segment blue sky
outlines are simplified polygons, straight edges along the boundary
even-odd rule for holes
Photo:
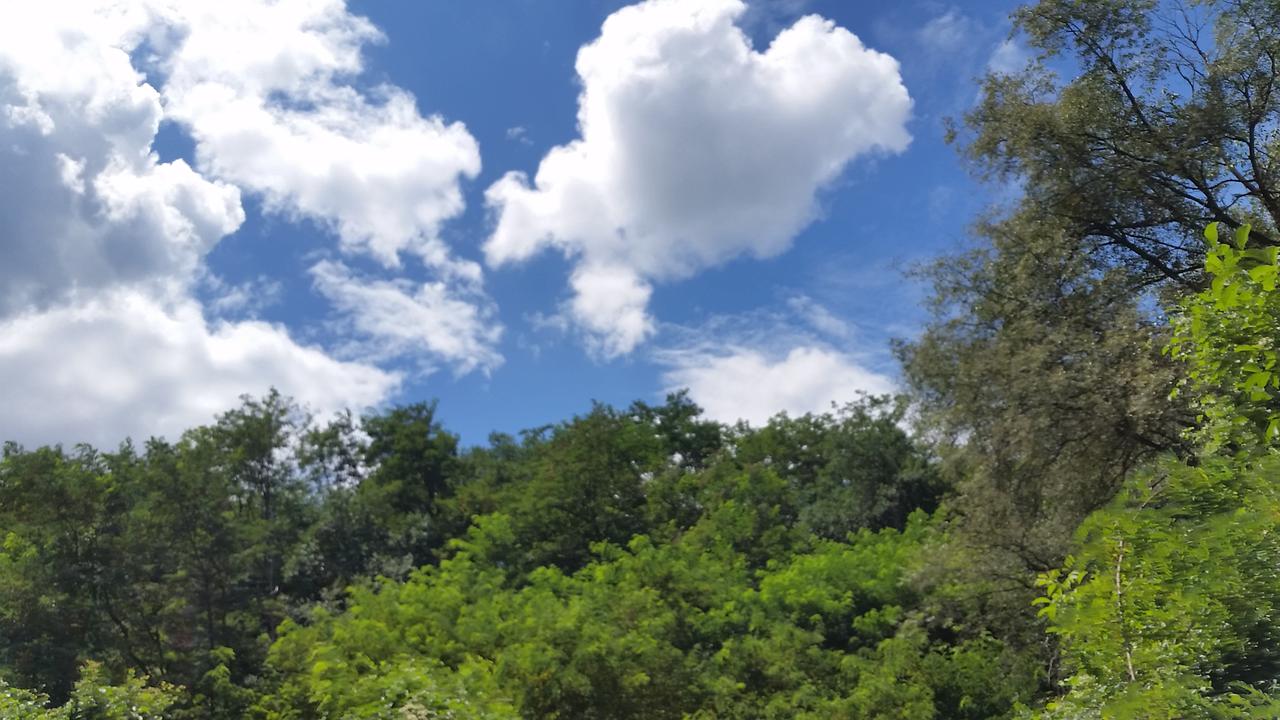
[[[976,98],[978,75],[1022,61],[1018,46],[1006,42],[1011,2],[887,3],[722,0],[433,2],[295,1],[275,10],[251,0],[212,14],[189,2],[141,0],[126,12],[87,0],[79,15],[18,9],[0,34],[1,181],[0,224],[20,229],[0,244],[14,263],[0,274],[0,376],[11,388],[0,434],[28,443],[89,440],[110,445],[126,435],[173,434],[246,393],[277,385],[319,411],[439,398],[441,419],[467,442],[567,418],[596,400],[621,406],[685,384],[714,417],[760,421],[773,412],[818,410],[857,392],[891,389],[896,373],[887,342],[919,331],[924,292],[901,271],[963,244],[966,226],[991,199],[942,140],[942,118],[961,114]]]

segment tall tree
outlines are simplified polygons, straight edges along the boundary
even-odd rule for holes
[[[1061,241],[1077,245],[1125,273],[1134,285],[1169,282],[1192,287],[1198,282],[1203,250],[1199,232],[1211,221],[1234,228],[1252,220],[1252,242],[1275,245],[1280,221],[1280,166],[1277,162],[1280,97],[1276,87],[1280,58],[1280,7],[1267,0],[1039,0],[1016,11],[1013,20],[1022,40],[1036,53],[1036,60],[1020,73],[992,73],[985,79],[980,101],[955,136],[978,167],[996,178],[1019,181],[1025,192],[1021,208],[1061,230]]]
[[[1025,594],[1029,573],[1056,565],[1080,519],[1109,500],[1129,471],[1161,452],[1187,453],[1182,433],[1195,419],[1181,399],[1168,400],[1183,370],[1159,352],[1167,340],[1163,308],[1203,283],[1201,229],[1212,220],[1233,228],[1252,223],[1250,246],[1273,246],[1280,217],[1280,167],[1277,163],[1280,99],[1274,90],[1280,53],[1280,6],[1264,0],[1108,0],[1038,0],[1013,14],[1019,38],[1035,56],[1020,72],[989,74],[977,105],[951,133],[982,176],[1022,189],[1019,201],[976,224],[977,247],[924,270],[934,286],[934,319],[919,340],[899,346],[908,380],[920,401],[925,424],[941,439],[958,488],[956,524],[984,560],[998,556],[1015,592]]]
[[[1276,389],[1272,343],[1280,317],[1280,295],[1276,291],[1279,249],[1246,249],[1252,232],[1244,225],[1232,242],[1218,242],[1218,226],[1209,226],[1206,271],[1214,280],[1208,288],[1185,302],[1174,323],[1177,333],[1169,351],[1187,361],[1192,371],[1184,389],[1194,392],[1203,418],[1195,464],[1165,460],[1131,478],[1115,501],[1086,520],[1077,536],[1080,541],[1062,567],[1041,575],[1043,615],[1062,642],[1064,666],[1070,674],[1059,699],[1047,705],[1046,718],[1106,717],[1123,718],[1172,717],[1271,718],[1280,710],[1274,682],[1280,671],[1280,630],[1274,620],[1280,600],[1280,535],[1280,497],[1274,479],[1278,471]]]

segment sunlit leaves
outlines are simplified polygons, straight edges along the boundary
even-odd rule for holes
[[[1195,394],[1203,421],[1202,437],[1211,449],[1228,448],[1242,455],[1259,445],[1270,445],[1280,438],[1280,373],[1277,369],[1277,340],[1280,336],[1280,294],[1276,293],[1277,278],[1280,274],[1280,247],[1250,247],[1250,227],[1247,223],[1236,229],[1231,242],[1220,242],[1217,222],[1206,228],[1207,251],[1204,269],[1211,279],[1208,288],[1186,300],[1174,321],[1175,335],[1167,351],[1187,363],[1189,389]]]

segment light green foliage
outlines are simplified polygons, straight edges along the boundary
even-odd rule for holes
[[[47,709],[48,703],[48,697],[39,693],[11,686],[0,680],[0,716],[9,720],[52,720],[52,713]]]
[[[753,543],[770,542],[777,519],[758,498],[769,495],[770,473],[720,478],[725,496],[678,539],[663,544],[641,534],[625,545],[596,544],[594,560],[570,575],[548,566],[510,582],[506,570],[493,564],[515,538],[511,520],[501,515],[485,517],[438,567],[419,570],[407,582],[355,588],[343,614],[320,613],[304,624],[287,624],[273,650],[271,664],[282,680],[276,695],[263,702],[282,708],[311,708],[328,718],[364,705],[368,687],[381,687],[405,668],[436,668],[455,688],[478,676],[494,683],[485,696],[509,699],[524,717],[661,718],[1001,717],[1030,692],[1035,677],[995,640],[979,638],[950,647],[935,643],[911,613],[918,599],[905,580],[933,535],[925,516],[914,517],[906,531],[863,532],[846,543],[824,541],[801,553],[779,547],[765,569],[753,570]]]
[[[1265,717],[1245,713],[1256,690],[1267,690],[1280,671],[1280,629],[1273,620],[1280,608],[1280,491],[1274,483],[1280,459],[1271,455],[1252,468],[1224,459],[1208,459],[1198,468],[1170,461],[1135,477],[1111,506],[1093,516],[1081,527],[1082,546],[1062,569],[1045,574],[1040,582],[1045,591],[1040,612],[1063,642],[1064,659],[1071,672],[1066,698],[1051,705],[1045,717],[1175,718],[1192,716]],[[1080,715],[1086,707],[1096,715]]]
[[[1061,638],[1067,677],[1065,696],[1049,704],[1043,717],[1082,718],[1276,717],[1280,698],[1270,695],[1280,671],[1280,628],[1274,620],[1280,608],[1280,490],[1275,484],[1280,458],[1273,450],[1276,420],[1273,340],[1280,320],[1275,248],[1253,249],[1248,225],[1240,227],[1230,244],[1218,240],[1218,225],[1210,225],[1205,234],[1210,246],[1205,262],[1209,286],[1183,303],[1169,352],[1188,363],[1188,388],[1202,411],[1201,450],[1194,465],[1168,460],[1130,478],[1121,494],[1106,509],[1091,516],[1079,529],[1080,549],[1061,568],[1042,575],[1039,582],[1045,593],[1038,603],[1051,632]]]
[[[503,720],[518,717],[511,705],[502,699],[494,686],[490,669],[482,661],[467,663],[458,671],[403,655],[376,662],[358,658],[346,663],[320,652],[309,657],[304,678],[282,690],[280,694],[262,698],[255,710],[256,716],[271,720],[314,717],[369,720],[414,720],[432,718],[449,718],[457,720]]]
[[[131,672],[127,673],[120,684],[110,684],[99,664],[90,662],[84,665],[68,701],[60,707],[50,709],[48,698],[43,694],[12,687],[0,680],[0,718],[7,720],[163,720],[172,717],[168,712],[180,699],[176,688],[164,684],[149,686],[146,679]]]
[[[1237,229],[1231,242],[1219,242],[1219,227],[1215,222],[1205,232],[1209,247],[1204,266],[1210,281],[1208,288],[1186,300],[1174,322],[1176,332],[1168,351],[1188,363],[1188,381],[1202,415],[1202,438],[1210,452],[1226,445],[1243,454],[1257,449],[1259,445],[1274,445],[1280,436],[1280,370],[1277,366],[1277,342],[1280,338],[1280,293],[1276,292],[1280,247],[1249,247],[1250,228],[1247,224]]]
[[[89,663],[81,668],[81,675],[67,704],[57,710],[68,720],[161,720],[172,717],[168,712],[179,700],[176,688],[162,683],[158,686],[148,686],[146,678],[136,676],[132,671],[127,673],[120,684],[109,684],[101,666],[95,663]]]

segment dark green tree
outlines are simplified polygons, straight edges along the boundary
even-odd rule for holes
[[[902,427],[907,407],[902,398],[868,397],[823,414],[797,417],[776,416],[760,429],[739,429],[734,441],[737,461],[746,465],[765,464],[790,484],[795,493],[800,520],[819,536],[837,540],[861,529],[903,528],[910,513],[920,508],[932,513],[941,499],[945,489],[930,458]]]
[[[956,566],[981,567],[980,575],[1007,577],[1012,609],[1021,606],[1030,573],[1056,566],[1078,521],[1110,500],[1130,471],[1166,451],[1186,456],[1191,449],[1181,434],[1195,423],[1186,398],[1168,399],[1183,370],[1159,353],[1168,338],[1164,315],[1181,297],[1203,285],[1201,228],[1212,220],[1234,229],[1251,222],[1250,247],[1273,246],[1280,217],[1280,170],[1275,161],[1280,104],[1274,91],[1280,35],[1276,4],[1259,0],[1193,2],[1039,0],[1014,13],[1016,36],[1035,56],[1021,72],[989,74],[976,107],[951,132],[976,171],[1001,186],[1018,188],[1020,198],[976,224],[973,250],[940,261],[923,271],[934,287],[934,319],[920,338],[898,347],[910,388],[919,401],[923,425],[939,444],[949,479],[959,490],[953,508],[959,548],[967,553]]]

